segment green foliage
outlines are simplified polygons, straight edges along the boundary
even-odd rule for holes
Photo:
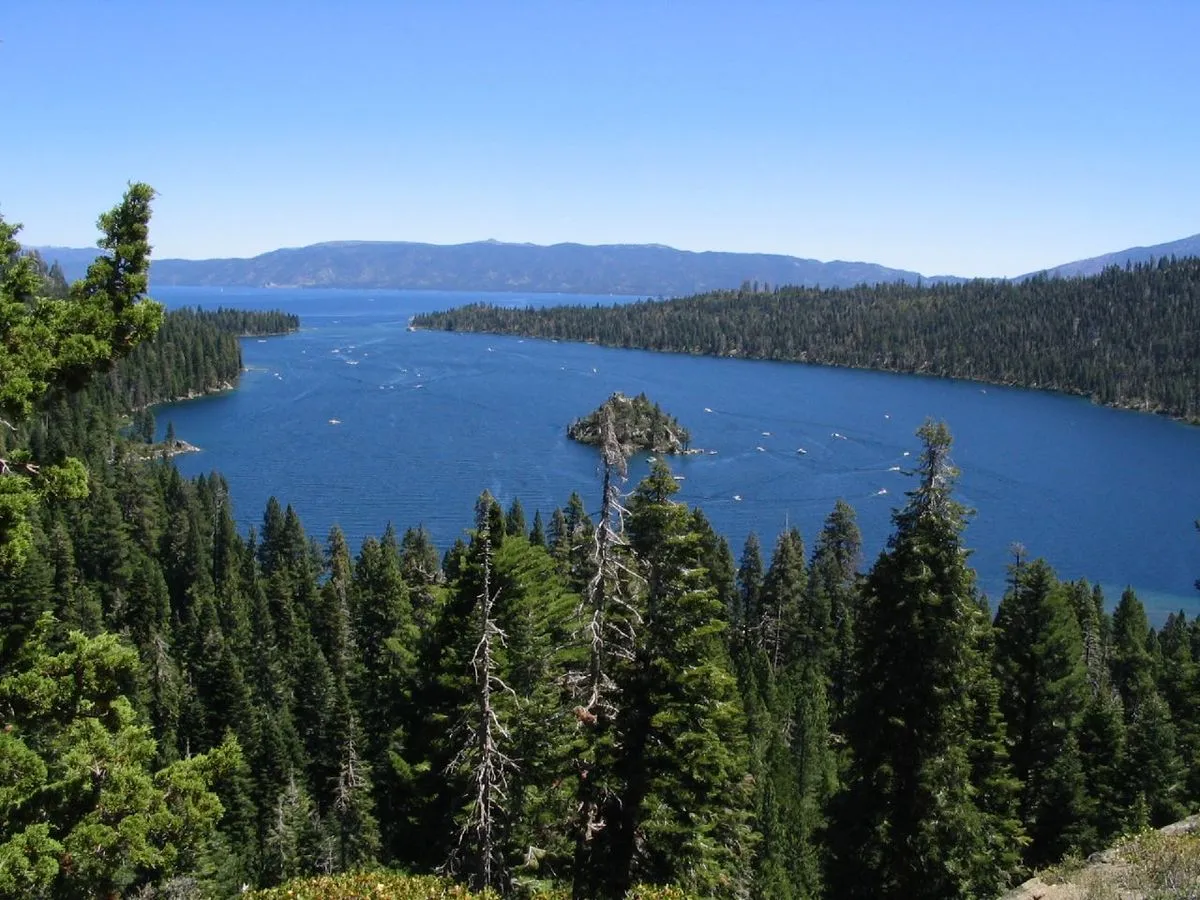
[[[926,423],[918,433],[924,444],[917,486],[904,509],[894,513],[895,532],[867,578],[857,630],[856,687],[846,731],[853,751],[845,789],[834,812],[839,846],[830,889],[835,896],[916,898],[985,897],[1004,886],[1016,858],[1019,830],[1014,818],[1015,785],[1008,776],[995,688],[988,655],[989,629],[960,540],[966,513],[950,494],[956,473],[949,461],[950,435],[943,424]]]
[[[106,370],[158,330],[163,314],[160,305],[144,299],[149,261],[148,227],[153,190],[144,184],[131,184],[121,203],[99,217],[101,254],[89,268],[85,278],[71,286],[67,296],[48,296],[34,260],[22,254],[16,238],[19,228],[0,220],[0,427],[11,431],[33,415],[53,392],[78,391],[95,372]],[[12,569],[26,559],[32,538],[29,516],[34,506],[48,498],[79,498],[86,493],[86,475],[81,463],[72,459],[38,461],[28,451],[15,447],[0,460],[0,570]]]
[[[1200,370],[1192,363],[1200,354],[1200,259],[1188,258],[1107,270],[1095,277],[1059,279],[1037,277],[1018,282],[979,280],[958,284],[885,284],[840,290],[782,287],[768,293],[751,290],[723,291],[664,302],[520,309],[477,304],[414,318],[418,327],[523,335],[644,349],[805,362],[947,376],[1079,393],[1107,404],[1156,410],[1193,419],[1200,417]]]
[[[471,900],[497,897],[493,892],[477,893],[446,878],[400,874],[389,872],[365,872],[288,882],[275,888],[247,893],[248,900]],[[626,895],[626,900],[696,900],[697,896],[673,887],[637,886]],[[539,892],[530,895],[530,900],[566,900],[566,893],[559,891]]]
[[[628,712],[618,724],[623,757],[619,765],[625,782],[620,814],[610,819],[612,880],[605,894],[619,896],[635,882],[674,883],[705,896],[736,897],[747,889],[754,838],[751,822],[752,795],[747,777],[748,753],[743,715],[723,635],[727,626],[724,607],[702,563],[702,543],[686,507],[671,500],[678,487],[665,463],[656,462],[629,502],[629,540],[645,575],[646,593],[635,658],[622,679]]]
[[[109,633],[92,639],[75,631],[66,637],[66,649],[55,654],[47,647],[54,622],[46,618],[24,649],[21,662],[0,680],[0,705],[6,725],[0,740],[0,768],[5,786],[0,797],[0,897],[103,896],[179,871],[192,869],[224,810],[212,790],[215,781],[238,766],[241,752],[232,738],[212,751],[154,770],[155,742],[148,727],[141,723],[130,698],[138,672],[137,654]]]
[[[567,431],[568,437],[586,444],[600,445],[604,442],[603,423],[607,416],[611,419],[617,441],[627,454],[639,451],[677,453],[687,449],[691,439],[690,432],[646,396],[644,392],[631,399],[617,391],[596,410],[571,423]]]
[[[153,425],[144,403],[219,388],[241,365],[235,334],[293,328],[288,317],[181,310],[111,370],[71,395],[56,388],[17,429],[0,431],[5,460],[43,460],[39,474],[54,490],[28,500],[25,564],[0,575],[0,859],[0,893],[24,896],[151,892],[230,896],[246,885],[385,865],[429,872],[445,860],[481,806],[467,791],[480,756],[459,755],[480,723],[479,637],[490,634],[491,715],[509,765],[491,800],[493,882],[517,896],[683,898],[679,888],[630,888],[639,881],[680,885],[697,897],[985,897],[1017,871],[1024,823],[1030,862],[1072,847],[1083,853],[1142,822],[1159,821],[1195,800],[1199,627],[1180,613],[1155,634],[1131,593],[1111,619],[1090,584],[1061,584],[1043,563],[1019,565],[994,627],[977,599],[962,537],[966,514],[953,500],[948,433],[927,425],[920,483],[896,518],[896,533],[865,581],[857,574],[861,544],[852,509],[839,501],[817,539],[810,564],[797,531],[781,535],[766,571],[757,539],[748,542],[740,568],[701,511],[679,504],[671,471],[660,462],[628,500],[627,533],[609,504],[593,523],[578,492],[531,532],[518,499],[505,511],[485,494],[471,532],[443,560],[422,528],[367,539],[355,556],[337,529],[323,548],[307,537],[296,510],[272,500],[257,532],[239,535],[227,484],[217,475],[186,482],[171,465],[114,436],[121,417],[132,414],[143,441]],[[376,873],[287,883],[296,896],[469,896],[446,881]],[[71,296],[36,259],[26,288],[50,297]],[[603,604],[607,643],[598,655],[585,624]],[[138,285],[101,265],[91,284],[115,291]],[[621,502],[616,458],[606,460],[605,504]],[[48,462],[74,456],[82,463],[57,474]],[[480,603],[486,569],[490,612]],[[63,625],[37,626],[45,612]]]
[[[1013,567],[1010,588],[1001,601],[996,621],[996,665],[1001,688],[1000,703],[1007,723],[1013,772],[1023,784],[1020,807],[1023,824],[1031,840],[1025,851],[1026,862],[1035,867],[1060,858],[1069,852],[1094,849],[1080,845],[1084,814],[1084,784],[1076,733],[1087,699],[1087,679],[1080,628],[1064,591],[1047,563],[1039,559],[1028,565],[1020,561]]]

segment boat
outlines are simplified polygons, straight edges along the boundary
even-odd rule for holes
[[[331,425],[341,425],[341,420],[334,418],[330,418],[327,422]]]
[[[807,454],[807,450],[803,448],[798,448],[796,452],[801,455],[805,455]]]
[[[739,494],[735,494],[732,499],[739,502],[742,501],[742,496]]]
[[[765,448],[761,446],[757,446],[755,449],[759,452],[765,452]]]

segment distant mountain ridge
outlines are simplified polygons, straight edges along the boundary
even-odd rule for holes
[[[162,259],[152,262],[152,285],[284,287],[389,288],[478,291],[513,291],[678,296],[739,287],[745,283],[818,287],[841,287],[894,282],[960,282],[968,279],[955,276],[932,276],[866,262],[828,261],[773,254],[684,251],[658,244],[585,245],[572,243],[545,245],[483,241],[451,245],[406,242],[336,241],[271,251],[254,257],[198,260]],[[1012,279],[1018,281],[1044,273],[1054,278],[1093,275],[1108,267],[1166,257],[1200,256],[1199,234],[1171,242],[1129,249],[1072,262]],[[48,261],[58,260],[69,280],[82,277],[97,251],[91,248],[35,247]]]
[[[1124,266],[1128,263],[1142,263],[1173,256],[1178,258],[1200,256],[1200,233],[1179,240],[1150,246],[1141,246],[1067,263],[1042,271],[1050,277],[1071,277],[1096,275],[1111,265]],[[1032,272],[1014,280],[1020,280],[1042,274],[1042,272]]]
[[[451,245],[402,242],[339,241],[272,251],[250,258],[196,260],[162,259],[152,262],[152,285],[375,288],[548,292],[675,296],[742,286],[747,283],[840,287],[901,281],[913,283],[924,278],[920,273],[863,262],[826,261],[771,254],[683,251],[660,245],[586,245],[567,243],[546,246],[488,241]],[[96,251],[69,248],[35,247],[48,260],[58,259],[69,279],[80,277]]]

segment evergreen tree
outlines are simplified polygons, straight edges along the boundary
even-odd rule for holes
[[[523,507],[519,498],[514,498],[505,516],[505,535],[510,536],[525,536],[527,531],[527,524]]]
[[[394,531],[389,527],[380,541],[369,537],[362,545],[353,576],[351,639],[356,650],[356,664],[348,679],[361,720],[362,736],[361,753],[373,777],[375,809],[378,813],[384,849],[388,856],[403,858],[405,846],[415,840],[407,806],[415,789],[411,765],[416,762],[409,741],[420,717],[413,706],[418,637]],[[339,766],[344,766],[353,729],[344,738]]]
[[[1001,602],[996,619],[996,665],[1000,686],[1001,709],[1007,723],[1012,770],[1023,785],[1020,804],[1021,818],[1030,841],[1025,850],[1025,860],[1032,868],[1058,860],[1071,850],[1081,850],[1079,839],[1084,817],[1083,776],[1075,732],[1087,701],[1087,678],[1080,629],[1065,593],[1049,566],[1041,559],[1027,565],[1018,559],[1011,572],[1010,587]]]
[[[1144,808],[1149,821],[1134,824],[1161,826],[1177,820],[1183,813],[1179,800],[1183,777],[1182,764],[1176,748],[1176,733],[1169,709],[1157,691],[1152,636],[1143,605],[1131,589],[1126,589],[1112,616],[1113,640],[1112,669],[1114,684],[1123,702],[1126,731],[1125,776],[1125,798],[1127,809]]]
[[[629,535],[646,577],[645,623],[640,631],[636,657],[625,686],[627,710],[620,725],[621,768],[624,785],[620,814],[609,819],[612,876],[604,896],[622,896],[635,882],[672,883],[705,896],[736,897],[747,891],[753,844],[750,816],[751,793],[745,779],[748,761],[744,719],[724,641],[724,609],[700,562],[702,549],[686,507],[670,499],[679,488],[664,462],[658,461],[630,500]]]
[[[833,896],[857,898],[943,898],[992,896],[1006,883],[1016,864],[1019,826],[1014,816],[1015,792],[1005,770],[1002,727],[995,709],[994,684],[986,651],[988,620],[976,597],[973,574],[961,543],[966,511],[950,496],[956,473],[949,460],[950,434],[944,425],[928,422],[917,432],[924,445],[918,475],[920,482],[904,508],[894,514],[895,533],[868,576],[856,631],[858,675],[847,730],[852,755],[845,788],[835,809],[838,846],[830,887]]]
[[[790,662],[800,636],[807,576],[803,541],[798,530],[792,528],[780,535],[760,593],[760,606],[753,617],[759,645],[764,651],[774,673],[778,672]]]
[[[1192,643],[1195,621],[1189,626],[1185,611],[1170,614],[1158,636],[1162,657],[1158,688],[1169,709],[1177,730],[1177,745],[1185,773],[1185,783],[1181,799],[1186,807],[1196,807],[1200,802],[1200,662],[1195,658]]]
[[[729,614],[731,642],[746,644],[753,629],[753,619],[761,604],[760,596],[764,578],[764,568],[760,543],[756,533],[751,531],[745,541],[736,576],[736,592],[734,605]]]
[[[137,653],[110,634],[90,638],[76,631],[67,636],[62,653],[53,653],[45,642],[55,624],[47,616],[27,644],[17,665],[0,677],[0,705],[6,725],[0,733],[0,770],[6,773],[0,797],[0,897],[115,895],[194,866],[223,810],[211,787],[238,763],[239,749],[232,741],[212,751],[154,770],[155,743],[129,700],[138,674]]]
[[[158,330],[163,318],[162,306],[143,298],[148,285],[150,206],[155,192],[147,184],[131,183],[120,204],[99,217],[101,255],[90,265],[85,278],[72,285],[66,297],[46,296],[34,260],[21,253],[16,238],[19,228],[0,219],[0,425],[11,431],[31,417],[55,391],[79,391],[94,373],[108,369]],[[38,503],[48,498],[79,499],[87,494],[86,470],[77,458],[36,459],[26,448],[15,448],[0,459],[0,568],[11,569],[23,561],[33,536],[28,516]]]
[[[540,546],[546,546],[546,536],[542,516],[540,510],[536,510],[534,516],[532,528],[529,535],[529,540],[533,543]]]
[[[838,731],[850,705],[850,689],[854,679],[854,636],[859,593],[857,584],[862,542],[854,511],[845,501],[839,499],[824,523],[810,564],[808,585],[811,609],[818,612],[814,625],[823,620],[824,612],[828,608],[829,624],[815,633],[825,633],[831,719],[833,727]]]

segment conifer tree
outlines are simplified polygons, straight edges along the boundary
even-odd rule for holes
[[[389,525],[382,539],[367,538],[363,543],[353,574],[351,607],[354,613],[349,636],[355,650],[355,664],[348,676],[348,686],[355,699],[362,731],[362,745],[356,749],[369,768],[374,788],[374,810],[379,816],[384,850],[388,856],[397,857],[414,838],[407,808],[415,788],[410,766],[417,762],[409,745],[420,718],[414,704],[418,636],[394,532]],[[344,765],[348,742],[353,741],[353,729],[344,734],[340,765]]]
[[[525,536],[527,531],[527,524],[524,510],[519,498],[514,498],[505,515],[505,536]]]
[[[529,540],[533,543],[540,546],[546,546],[546,537],[544,525],[540,510],[536,510],[534,515],[533,524],[529,536]]]
[[[745,779],[748,763],[745,724],[723,636],[725,611],[700,562],[703,551],[686,507],[670,499],[679,488],[665,463],[657,461],[630,501],[629,536],[646,578],[645,619],[626,686],[626,711],[620,724],[621,774],[625,785],[619,814],[608,822],[611,845],[611,880],[601,896],[621,897],[635,882],[673,883],[704,896],[737,897],[748,891],[753,842],[750,787]]]
[[[510,755],[518,764],[510,774],[505,825],[501,832],[504,857],[511,861],[514,889],[549,884],[556,879],[565,880],[572,870],[575,846],[570,826],[577,807],[573,764],[576,759],[574,741],[580,721],[565,700],[566,675],[578,665],[582,656],[571,636],[577,624],[578,597],[568,591],[546,549],[523,540],[506,540],[494,557],[495,619],[504,639],[497,651],[500,676],[511,690],[508,729],[511,736]]]
[[[0,897],[75,896],[113,896],[194,865],[223,811],[212,785],[238,763],[239,749],[233,740],[210,752],[155,769],[155,742],[130,703],[139,668],[136,652],[108,633],[94,638],[72,631],[60,653],[53,652],[46,643],[55,623],[45,616],[22,651],[20,662],[0,676],[0,708],[6,725],[0,733],[0,768],[6,775],[0,797]]]
[[[133,183],[117,206],[100,216],[97,224],[104,235],[97,244],[103,252],[88,268],[85,278],[70,287],[67,296],[48,296],[33,259],[21,253],[16,237],[20,229],[0,219],[0,428],[12,432],[42,407],[51,393],[78,391],[96,371],[104,371],[158,331],[163,317],[162,307],[143,298],[148,285],[150,213],[154,192],[147,184]],[[0,458],[0,570],[16,568],[27,554],[33,534],[28,517],[37,504],[47,498],[80,499],[88,493],[86,469],[78,458],[37,459],[27,448],[15,448]]]
[[[1001,709],[1007,724],[1013,773],[1023,784],[1019,811],[1030,841],[1025,850],[1026,863],[1034,868],[1057,860],[1072,850],[1080,850],[1079,839],[1083,821],[1083,775],[1075,732],[1087,701],[1087,673],[1084,662],[1083,642],[1075,615],[1051,568],[1041,559],[1026,563],[1019,559],[1010,572],[1010,587],[1000,604],[996,620],[996,665],[1000,686]]]
[[[1163,662],[1160,668],[1159,691],[1169,708],[1177,730],[1177,745],[1185,773],[1185,783],[1181,799],[1186,807],[1200,806],[1200,662],[1194,656],[1191,639],[1195,622],[1189,625],[1185,611],[1170,614],[1158,636]]]
[[[894,513],[895,532],[867,578],[856,634],[857,685],[847,730],[852,755],[845,788],[836,805],[837,852],[830,888],[831,896],[858,898],[961,898],[993,896],[1006,883],[1017,861],[1018,827],[1014,817],[1015,793],[1004,769],[1003,728],[995,711],[994,683],[986,653],[988,618],[976,598],[974,578],[961,542],[966,512],[951,496],[956,472],[949,460],[951,438],[944,424],[927,423],[917,432],[924,445],[917,477],[921,480],[903,509]]]
[[[1148,821],[1130,824],[1162,826],[1174,821],[1184,813],[1179,801],[1183,777],[1182,764],[1176,748],[1176,731],[1167,706],[1157,691],[1151,630],[1142,604],[1132,589],[1125,589],[1112,617],[1113,641],[1112,668],[1114,684],[1123,701],[1126,732],[1125,760],[1125,801],[1128,809],[1144,808]]]
[[[764,577],[764,567],[760,542],[755,532],[751,531],[746,539],[736,575],[736,592],[734,605],[729,614],[731,643],[747,643],[752,629],[753,611],[760,609],[760,598]]]
[[[759,645],[764,651],[773,672],[778,672],[789,663],[800,628],[807,582],[804,545],[799,531],[793,528],[781,534],[778,540],[760,592],[760,604],[754,619]]]
[[[809,570],[808,588],[811,608],[819,612],[818,621],[828,608],[829,622],[826,630],[828,645],[826,649],[831,725],[838,731],[850,703],[849,691],[853,680],[854,635],[858,601],[858,570],[861,560],[861,536],[852,507],[840,498],[826,519],[815,548]]]
[[[437,613],[438,595],[437,588],[445,581],[445,575],[439,563],[438,553],[428,532],[423,526],[407,529],[401,541],[400,554],[402,580],[408,585],[414,624],[419,634],[427,634]]]

